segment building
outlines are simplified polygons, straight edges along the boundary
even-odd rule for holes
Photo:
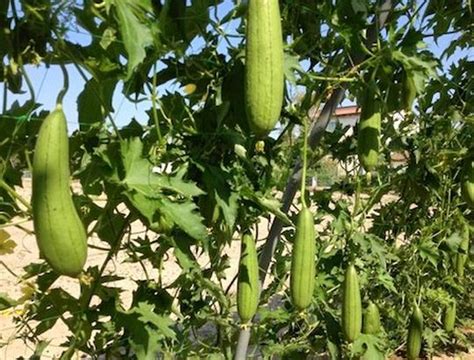
[[[355,106],[345,106],[337,108],[332,116],[329,124],[326,131],[333,131],[338,123],[343,126],[341,127],[349,126],[352,128],[356,125],[359,119],[360,115],[360,108],[354,105]]]

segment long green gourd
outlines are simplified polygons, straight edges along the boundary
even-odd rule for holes
[[[381,326],[380,315],[378,307],[371,300],[365,310],[363,321],[363,334],[376,334],[381,331]]]
[[[444,329],[447,333],[451,333],[453,332],[455,328],[456,316],[456,302],[452,300],[446,307],[444,311],[443,318],[443,325]]]
[[[307,207],[303,206],[298,216],[297,220],[295,238],[293,246],[290,279],[290,285],[291,299],[293,304],[299,311],[303,311],[311,304],[315,282],[315,257],[316,249],[314,223],[313,215]]]
[[[259,282],[258,261],[255,240],[251,234],[246,233],[242,236],[241,245],[241,252],[238,277],[237,303],[238,311],[242,324],[248,324],[256,313],[258,307],[260,286]]]
[[[465,265],[468,259],[470,235],[469,225],[464,221],[461,225],[461,240],[458,251],[455,257],[455,266],[456,274],[460,277],[464,276]]]
[[[360,335],[362,326],[362,308],[360,291],[357,272],[354,265],[350,264],[346,270],[343,288],[342,326],[344,337],[349,342],[353,342]]]
[[[463,168],[462,172],[461,189],[462,195],[464,199],[469,206],[474,209],[474,158],[466,159]]]
[[[361,107],[361,113],[358,128],[358,135],[357,139],[358,153],[359,160],[366,171],[372,171],[377,166],[378,162],[380,143],[381,121],[380,102],[372,96],[372,92],[369,91]]]
[[[415,80],[413,72],[409,71],[405,71],[403,75],[402,82],[402,98],[403,104],[402,102],[403,109],[408,110],[406,111],[411,111],[414,101],[416,98],[417,94]]]
[[[423,322],[423,315],[418,305],[415,305],[414,309],[411,316],[409,327],[407,343],[407,356],[408,360],[417,360],[421,351],[422,344]]]
[[[73,202],[70,190],[69,149],[66,118],[61,105],[59,103],[54,110],[44,119],[40,129],[35,148],[32,178],[32,203],[34,228],[40,253],[55,271],[60,274],[75,277],[81,273],[87,257],[87,238],[85,230]]]
[[[283,43],[279,4],[279,0],[249,0],[247,18],[246,51],[245,82],[245,105],[250,128],[259,137],[264,136],[273,129],[279,118],[283,101],[284,82],[283,61]]]

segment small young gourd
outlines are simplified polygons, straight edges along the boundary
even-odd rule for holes
[[[365,311],[363,318],[363,334],[376,334],[380,332],[381,328],[381,323],[379,310],[376,304],[370,301]]]

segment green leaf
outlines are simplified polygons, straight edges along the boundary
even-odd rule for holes
[[[141,302],[136,306],[126,312],[118,310],[117,315],[117,323],[125,329],[125,336],[131,348],[135,353],[137,359],[144,360],[154,360],[162,346],[162,341],[166,339],[174,340],[177,336],[172,328],[173,322],[169,317],[156,314],[153,306],[145,302]]]
[[[108,47],[116,41],[116,30],[110,27],[109,27],[105,29],[102,35],[100,42],[100,46],[105,50],[107,50]]]
[[[10,234],[6,231],[2,229],[0,229],[0,255],[11,254],[14,252],[14,248],[17,246],[15,242],[10,238]]]
[[[174,255],[176,258],[177,262],[182,269],[186,272],[190,272],[194,269],[199,267],[196,261],[194,256],[191,252],[187,243],[183,244],[180,240],[180,242],[176,242],[176,246],[174,248]]]
[[[125,177],[122,182],[130,188],[135,190],[150,198],[160,198],[161,194],[159,192],[163,190],[167,190],[186,197],[192,197],[202,195],[205,193],[193,183],[182,180],[182,175],[172,176],[158,174],[153,171],[154,168],[152,164],[142,156],[143,148],[143,144],[139,138],[133,138],[122,143],[121,148],[122,159],[125,172]]]
[[[185,25],[187,21],[186,14],[186,0],[166,0],[160,12],[159,17],[160,34],[164,42],[169,42],[171,43],[186,40],[186,32]],[[177,47],[178,44],[172,44]]]
[[[368,11],[368,9],[367,2],[355,0],[351,0],[352,10],[353,8],[354,13],[364,13],[359,15],[359,16],[363,16],[365,17]]]
[[[384,353],[381,349],[383,348],[381,342],[377,336],[365,334],[361,334],[355,341],[351,350],[352,355],[358,355],[363,354],[362,359],[367,360],[382,360],[385,358]]]
[[[185,232],[194,239],[202,241],[207,238],[207,229],[202,223],[202,218],[197,210],[197,206],[192,202],[184,202],[182,203],[172,202],[165,198],[162,198],[162,209],[159,210],[167,216]]]
[[[135,0],[131,1],[119,0],[114,1],[117,14],[120,31],[128,57],[128,68],[126,80],[129,80],[136,68],[142,63],[146,56],[146,49],[153,45],[153,37],[149,27],[145,23],[145,13],[140,5],[141,1]]]
[[[436,267],[438,263],[440,256],[439,257],[439,252],[436,245],[430,240],[424,240],[418,247],[418,249],[420,253],[421,258],[422,258],[429,261],[432,265]]]
[[[157,358],[157,354],[161,347],[160,344],[160,337],[157,331],[152,327],[144,324],[136,318],[139,317],[135,314],[122,317],[122,323],[127,332],[127,336],[126,338],[131,348],[135,353],[138,360],[153,360]]]
[[[212,4],[207,0],[193,0],[190,7],[187,7],[185,14],[185,21],[186,37],[187,41],[191,41],[194,37],[203,31],[207,26],[209,22],[209,12],[208,7]]]
[[[197,206],[193,202],[189,201],[172,202],[164,196],[155,195],[149,196],[141,192],[131,191],[127,191],[125,194],[132,204],[147,220],[149,226],[156,222],[158,214],[162,214],[178,226],[191,237],[201,241],[207,238],[207,230],[202,223],[202,219],[197,210]]]
[[[387,273],[382,273],[377,275],[377,284],[379,284],[384,287],[388,290],[393,293],[397,293],[398,292],[395,286],[394,279]]]
[[[458,250],[459,246],[462,241],[462,238],[459,232],[453,232],[449,237],[444,240],[444,242],[448,247],[451,252],[456,253]]]
[[[12,299],[5,293],[0,293],[0,311],[2,311],[15,306],[19,303],[18,302]]]
[[[284,60],[284,74],[286,79],[292,84],[297,84],[297,79],[295,75],[295,71],[298,72],[303,72],[301,65],[297,56],[291,55],[287,53],[285,53]]]
[[[259,309],[260,322],[262,323],[269,322],[267,323],[276,322],[283,323],[288,322],[291,315],[286,309],[280,308],[265,308],[263,307]]]
[[[138,319],[144,323],[148,323],[152,325],[158,329],[163,337],[174,340],[176,339],[176,335],[174,331],[171,327],[173,325],[173,321],[169,317],[156,314],[154,311],[154,306],[145,302],[141,302],[137,306],[133,308],[133,312],[139,315]]]
[[[121,154],[125,176],[121,183],[127,187],[125,194],[132,204],[141,214],[146,220],[149,226],[155,223],[158,219],[158,215],[163,215],[179,227],[190,236],[198,240],[204,240],[207,236],[207,231],[205,227],[202,223],[202,219],[195,204],[190,198],[196,196],[205,194],[193,183],[182,180],[183,173],[173,176],[161,175],[153,173],[151,163],[142,156],[143,144],[139,138],[134,138],[121,143]],[[164,193],[164,191],[170,191],[180,196],[179,198],[175,196],[171,197]]]
[[[90,125],[96,123],[100,123],[104,121],[106,115],[113,111],[112,102],[113,94],[117,83],[117,79],[101,80],[100,82],[95,79],[91,79],[85,84],[84,89],[78,97],[77,101],[78,109],[78,119],[80,125]],[[83,129],[88,131],[88,126]]]
[[[66,313],[75,314],[80,312],[80,305],[78,300],[62,289],[51,289],[46,295],[42,296],[40,302],[34,310],[33,315],[34,313],[33,319],[39,322],[38,326],[35,329],[35,334],[39,335],[52,328],[60,317]]]
[[[338,345],[335,343],[329,340],[328,340],[327,344],[328,348],[328,350],[331,360],[336,360],[340,358],[340,354]]]
[[[237,217],[239,194],[234,192],[230,189],[228,184],[230,180],[228,173],[223,169],[212,166],[207,166],[203,175],[203,179],[210,195],[214,198],[217,205],[221,210],[226,224],[231,228],[233,228]]]

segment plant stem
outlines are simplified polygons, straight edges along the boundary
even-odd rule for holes
[[[354,77],[355,78],[339,77],[335,77],[323,76],[308,74],[308,75],[311,79],[318,80],[328,81],[343,82],[354,82],[358,80]]]
[[[2,179],[0,179],[0,188],[3,188],[12,198],[17,200],[21,202],[27,209],[30,213],[32,210],[30,203],[22,197],[11,187]]]
[[[6,81],[4,82],[3,95],[2,113],[2,114],[6,114],[7,110],[8,94],[7,82]]]
[[[156,88],[157,90],[156,68],[156,64],[155,63],[154,70],[152,80],[152,89],[151,93],[152,107],[152,114],[157,134],[158,141],[161,147],[163,143],[159,122],[157,110],[157,93]]]
[[[63,74],[63,86],[57,97],[56,103],[58,104],[56,105],[62,105],[64,97],[66,94],[69,88],[69,76],[66,68],[64,64],[62,62],[60,65],[61,70]]]
[[[307,206],[305,196],[305,192],[307,173],[307,149],[308,145],[307,132],[307,120],[303,118],[303,127],[304,131],[303,134],[304,139],[303,146],[303,164],[301,180],[301,195],[300,193],[302,206],[304,208],[308,207]]]
[[[250,327],[245,327],[247,328],[242,328],[239,333],[238,344],[237,342],[236,352],[234,358],[234,360],[245,360],[247,356],[246,357],[248,345],[250,338]]]
[[[0,265],[1,265],[12,275],[16,278],[18,279],[20,277],[12,270],[1,260],[0,261]]]
[[[20,225],[22,224],[31,221],[28,219],[23,219],[16,222],[10,222],[0,225],[0,230],[3,229],[10,227],[17,227],[21,228]],[[27,233],[32,233],[31,230],[28,230]]]

